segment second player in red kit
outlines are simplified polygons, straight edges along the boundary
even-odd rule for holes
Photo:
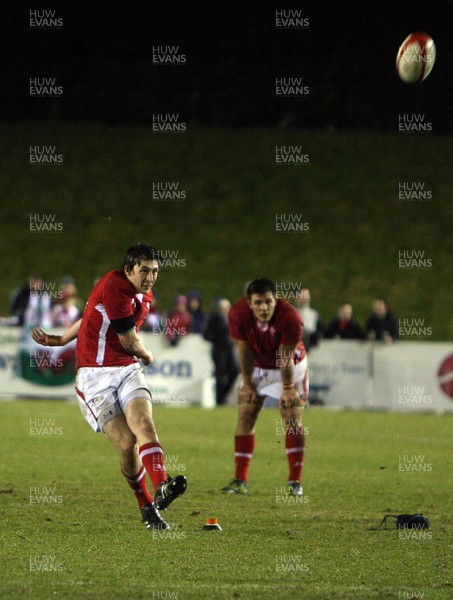
[[[297,310],[285,300],[276,298],[275,286],[271,280],[263,278],[252,281],[247,288],[247,296],[234,304],[229,313],[229,331],[236,344],[242,377],[238,398],[239,417],[235,435],[235,477],[222,491],[226,493],[248,494],[248,472],[255,446],[255,424],[266,397],[277,398],[279,410],[285,427],[285,444],[289,470],[288,481],[288,493],[297,496],[304,496],[301,482],[305,445],[305,439],[302,421],[302,411],[308,400],[308,373],[306,353],[302,340],[303,330],[302,320]]]

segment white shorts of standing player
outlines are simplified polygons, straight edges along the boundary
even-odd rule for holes
[[[122,367],[82,367],[78,369],[76,377],[76,392],[81,412],[94,431],[98,432],[102,431],[106,424],[115,417],[123,414],[126,406],[133,398],[148,398],[151,402],[151,395],[145,380],[141,365],[137,363]]]
[[[281,375],[281,369],[263,369],[255,366],[253,373],[253,380],[258,394],[267,397],[266,402],[267,406],[276,406],[283,390]],[[301,397],[307,404],[308,398],[309,385],[308,366],[307,356],[303,360],[294,367],[294,379],[295,387]],[[240,386],[243,384],[241,379]]]

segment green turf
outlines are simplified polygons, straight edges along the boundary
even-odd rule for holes
[[[146,126],[110,126],[90,123],[65,125],[23,123],[0,125],[3,153],[0,180],[3,219],[0,252],[8,260],[0,293],[0,312],[7,312],[9,292],[33,270],[42,271],[48,282],[56,284],[67,273],[75,275],[83,300],[89,294],[94,278],[117,266],[127,245],[146,240],[165,250],[179,253],[180,267],[164,271],[156,285],[163,307],[168,309],[173,295],[195,288],[201,289],[207,309],[213,296],[225,295],[233,300],[242,295],[245,281],[265,275],[281,282],[306,285],[312,289],[313,303],[329,321],[341,300],[350,298],[360,321],[366,321],[374,296],[386,295],[400,318],[424,318],[426,327],[432,327],[432,340],[453,339],[453,316],[444,309],[450,301],[449,283],[453,277],[451,222],[453,218],[453,180],[451,164],[453,136],[385,134],[363,132],[201,129],[189,124],[185,134],[155,134]],[[53,145],[63,157],[62,166],[34,166],[29,164],[29,145]],[[306,166],[275,165],[275,145],[299,145],[311,158]],[[152,183],[174,181],[187,193],[186,201],[153,201]],[[398,184],[405,181],[422,183],[432,194],[432,201],[398,201]],[[64,227],[60,234],[30,233],[30,214],[50,214]],[[276,233],[275,214],[297,215],[310,226],[308,233]],[[399,251],[423,251],[433,268],[399,269]]]
[[[15,403],[0,403],[0,419],[2,423],[2,574],[0,588],[1,598],[72,598],[93,599],[160,598],[196,599],[249,598],[367,599],[424,597],[430,600],[453,597],[448,539],[451,534],[451,416],[337,412],[310,409],[305,418],[308,432],[303,504],[288,504],[278,490],[287,478],[283,439],[276,435],[276,409],[262,412],[257,433],[257,448],[250,474],[251,495],[227,498],[217,492],[232,474],[232,437],[237,413],[234,408],[216,410],[155,408],[155,418],[168,458],[184,469],[190,482],[186,495],[173,504],[165,515],[174,528],[161,540],[142,527],[134,498],[119,473],[115,452],[100,435],[95,435],[82,419],[75,403],[22,401]],[[423,538],[400,538],[396,529],[381,532],[377,527],[385,512],[424,512],[431,520],[432,527]],[[432,468],[421,472],[399,472],[400,455],[423,455],[423,464]],[[30,503],[30,487],[51,487],[60,504]],[[30,435],[30,419],[49,419],[59,435]],[[224,531],[202,531],[206,517],[217,517]],[[50,570],[38,571],[36,564],[44,557]]]

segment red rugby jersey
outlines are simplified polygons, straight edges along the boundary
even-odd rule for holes
[[[111,325],[111,320],[135,316],[136,330],[140,328],[148,314],[153,295],[151,291],[146,294],[137,293],[133,285],[127,278],[123,270],[119,269],[108,273],[97,282],[91,293],[84,312],[77,339],[76,352],[76,367],[125,366],[133,363],[137,360],[124,350],[116,333]]]
[[[255,318],[249,304],[248,297],[235,302],[228,315],[229,324],[229,331],[232,338],[239,340],[248,341],[253,350],[256,366],[266,369],[278,369],[278,349],[280,344],[289,345],[298,344],[294,354],[294,361],[296,365],[307,355],[302,341],[303,329],[302,319],[298,311],[284,299],[278,299],[271,321],[264,323]]]

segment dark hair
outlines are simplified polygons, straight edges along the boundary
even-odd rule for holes
[[[154,260],[159,261],[161,258],[161,253],[155,248],[147,244],[139,243],[128,248],[122,262],[122,268],[130,272],[137,264],[140,265],[142,261],[149,260]]]
[[[253,294],[264,294],[271,291],[274,296],[276,295],[276,289],[274,283],[270,279],[266,278],[259,278],[251,281],[247,287],[246,294],[249,300]]]

